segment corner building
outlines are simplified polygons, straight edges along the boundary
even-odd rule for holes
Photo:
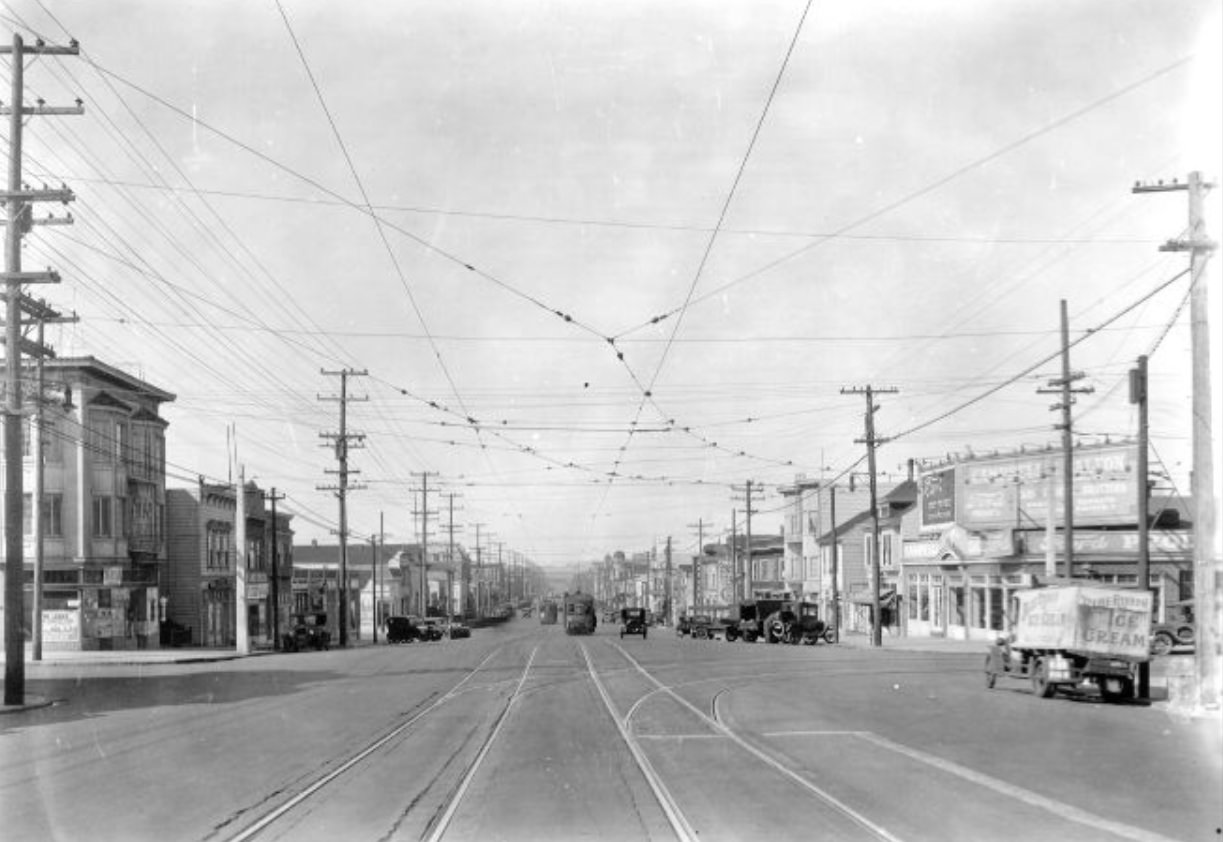
[[[174,395],[92,357],[44,360],[42,451],[43,490],[39,508],[43,557],[41,620],[43,649],[77,651],[155,648],[159,645],[159,623],[164,617],[162,579],[165,562],[165,434],[168,423],[159,415],[161,404],[175,400]],[[23,626],[28,640],[33,628],[34,567],[37,534],[34,529],[35,451],[36,420],[33,414],[23,418],[24,561]]]

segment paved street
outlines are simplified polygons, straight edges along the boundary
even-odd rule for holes
[[[820,838],[916,840],[1047,839],[1206,839],[1223,821],[1220,726],[1217,719],[1178,716],[1165,705],[1103,705],[1094,696],[1040,700],[1019,683],[985,690],[978,651],[873,650],[854,646],[787,647],[679,639],[668,629],[622,640],[605,626],[592,637],[568,637],[557,627],[519,619],[503,627],[477,630],[471,640],[173,664],[51,662],[30,666],[29,689],[54,704],[0,716],[0,804],[7,834],[24,839],[695,839],[776,838],[804,828]]]

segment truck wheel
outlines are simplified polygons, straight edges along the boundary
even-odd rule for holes
[[[985,665],[985,682],[987,690],[995,687],[997,679],[997,673],[994,668],[994,659],[993,655],[987,655]]]
[[[1097,683],[1103,700],[1107,702],[1118,702],[1132,699],[1134,694],[1134,684],[1132,679],[1109,676],[1099,678]]]
[[[1166,632],[1160,631],[1153,636],[1151,643],[1151,651],[1153,655],[1166,655],[1171,651],[1175,644],[1175,642],[1171,635]]]
[[[1056,686],[1048,681],[1048,665],[1046,659],[1042,658],[1037,658],[1033,665],[1031,676],[1033,691],[1039,698],[1049,698],[1053,696],[1056,690]]]

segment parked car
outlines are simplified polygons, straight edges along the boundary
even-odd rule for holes
[[[441,619],[436,617],[429,617],[420,621],[419,625],[421,630],[423,640],[430,641],[440,641],[445,635]]]
[[[415,618],[404,616],[391,616],[386,619],[386,638],[388,643],[409,643],[423,639],[423,634],[419,625],[415,622]]]
[[[1195,646],[1196,633],[1192,600],[1184,600],[1167,605],[1165,622],[1152,624],[1151,633],[1151,651],[1154,656],[1168,654],[1175,646]]]
[[[450,639],[471,638],[471,631],[469,627],[460,620],[451,620],[447,628],[447,633]]]
[[[314,614],[293,614],[292,619],[292,630],[282,636],[283,650],[290,652],[295,652],[310,648],[317,650],[328,650],[330,643],[330,633],[326,627],[327,615],[320,613]]]

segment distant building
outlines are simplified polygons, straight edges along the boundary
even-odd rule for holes
[[[168,424],[159,414],[161,404],[175,400],[175,396],[92,356],[44,360],[43,474],[39,518],[44,563],[41,588],[41,626],[43,647],[48,650],[96,650],[154,648],[159,645],[165,556],[165,432]],[[28,640],[32,633],[36,534],[33,525],[35,483],[33,449],[35,419],[32,415],[21,419],[24,432],[24,565],[26,572],[24,629]]]

